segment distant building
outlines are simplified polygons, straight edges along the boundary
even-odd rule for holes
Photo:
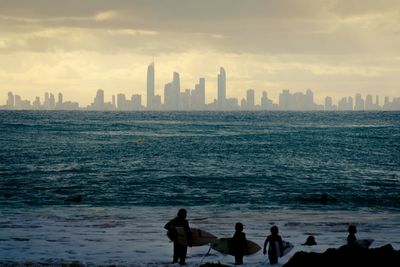
[[[332,97],[327,96],[325,97],[325,101],[324,110],[327,111],[331,111],[336,110],[336,108],[333,104],[333,102]]]
[[[361,96],[361,94],[356,94],[355,99],[355,101],[354,110],[361,111],[365,109],[365,106],[364,101]]]
[[[15,105],[15,98],[12,92],[9,92],[8,95],[6,107],[9,109],[13,109]]]
[[[146,105],[147,110],[152,110],[154,109],[153,105],[154,103],[155,85],[155,77],[154,62],[153,62],[148,66],[147,73],[147,107]]]
[[[191,91],[191,97],[190,102],[192,111],[193,110],[201,110],[205,109],[205,80],[204,78],[200,78],[199,81],[199,83],[195,85],[195,89]]]
[[[220,67],[220,71],[217,78],[218,95],[217,102],[217,106],[218,110],[223,110],[225,109],[226,93],[226,75],[225,71],[223,67]]]
[[[273,108],[273,104],[272,100],[268,99],[268,95],[266,91],[263,91],[261,99],[261,109],[266,110],[272,110]]]
[[[132,95],[131,100],[131,110],[142,110],[142,99],[141,95],[137,94],[133,94],[135,95]],[[153,97],[154,99],[154,96]]]
[[[246,96],[246,107],[242,107],[248,110],[254,110],[255,108],[255,93],[253,89],[249,89],[248,91],[247,89]]]
[[[173,80],[171,83],[167,83],[164,88],[164,109],[167,110],[179,110],[180,90],[180,82],[179,73],[175,72],[173,74]]]

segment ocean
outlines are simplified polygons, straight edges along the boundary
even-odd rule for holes
[[[272,225],[277,225],[284,240],[292,242],[296,247],[279,262],[284,263],[298,250],[322,252],[330,247],[339,247],[346,242],[348,223],[356,224],[358,229],[357,237],[375,239],[371,247],[377,247],[388,243],[400,250],[400,112],[128,112],[0,111],[0,261],[32,262],[69,262],[77,260],[88,265],[118,265],[155,266],[169,263],[172,259],[172,247],[162,226],[174,217],[179,208],[186,208],[190,225],[210,232],[220,237],[233,236],[235,222],[242,222],[247,238],[262,245]],[[187,264],[195,266],[202,262],[234,263],[233,257],[220,254],[205,246],[189,248]],[[268,266],[267,258],[260,252],[244,259],[245,264],[253,266]],[[318,244],[315,248],[302,246],[309,234],[314,235]],[[322,194],[328,194],[328,202],[320,202]]]

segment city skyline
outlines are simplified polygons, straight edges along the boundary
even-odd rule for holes
[[[156,94],[155,85],[155,68],[154,61],[148,65],[147,72],[147,87],[146,99],[139,94],[132,93],[130,98],[123,93],[113,94],[109,102],[105,97],[105,93],[103,89],[98,89],[92,103],[86,106],[82,106],[77,102],[67,101],[63,101],[63,95],[60,91],[57,95],[57,102],[53,93],[46,92],[42,102],[40,96],[36,96],[33,102],[24,99],[19,95],[9,92],[7,96],[7,101],[5,105],[0,105],[0,108],[9,109],[60,110],[71,110],[130,111],[150,110],[151,111],[193,111],[208,110],[223,111],[246,110],[277,110],[300,111],[318,110],[333,111],[337,110],[342,111],[354,110],[358,111],[365,110],[400,110],[400,97],[395,97],[391,99],[387,96],[384,97],[382,103],[379,95],[366,95],[365,100],[359,92],[354,97],[350,96],[342,97],[335,102],[331,96],[325,96],[324,103],[317,103],[314,98],[314,93],[311,89],[307,89],[305,93],[301,92],[296,92],[292,93],[289,89],[283,89],[280,94],[278,100],[269,99],[267,90],[262,91],[262,95],[256,98],[255,90],[250,88],[246,90],[246,95],[240,99],[227,97],[227,76],[224,68],[220,67],[217,77],[217,98],[213,101],[207,103],[205,99],[206,90],[205,83],[205,78],[199,78],[199,82],[190,89],[181,89],[180,73],[173,71],[172,81],[165,84],[163,95]],[[146,104],[142,103],[142,99],[145,99]]]
[[[207,103],[216,98],[216,70],[223,65],[229,78],[226,84],[226,98],[243,98],[243,90],[253,87],[257,96],[267,89],[270,99],[278,99],[282,89],[287,88],[303,91],[312,88],[319,103],[328,95],[336,99],[345,95],[373,95],[377,93],[392,98],[398,96],[400,71],[400,39],[398,23],[400,19],[400,7],[397,1],[388,0],[383,2],[347,0],[316,1],[312,0],[288,1],[251,0],[246,2],[234,0],[204,1],[189,1],[171,0],[161,5],[158,1],[82,1],[72,0],[67,3],[45,0],[31,1],[0,1],[0,103],[5,103],[8,90],[32,100],[44,91],[59,92],[85,106],[91,103],[95,89],[106,88],[109,95],[121,93],[130,96],[132,91],[145,97],[147,88],[146,66],[154,59],[157,68],[154,80],[156,94],[162,94],[164,84],[171,80],[171,70],[180,73],[181,88],[191,88],[202,76],[205,80]]]

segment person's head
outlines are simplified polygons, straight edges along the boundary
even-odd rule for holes
[[[357,233],[357,230],[355,225],[349,225],[348,230],[348,231],[350,234],[354,234]]]
[[[276,226],[272,226],[270,229],[271,233],[274,234],[278,234],[279,232],[278,227]]]
[[[177,217],[183,219],[185,219],[187,215],[187,213],[186,209],[180,209],[177,214]]]
[[[310,235],[311,236],[308,236],[305,243],[303,244],[305,245],[312,246],[317,244],[315,240],[314,236]]]
[[[240,232],[242,232],[244,228],[242,223],[239,222],[235,224],[235,231]]]

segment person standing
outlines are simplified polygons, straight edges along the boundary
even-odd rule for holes
[[[283,252],[284,248],[282,239],[280,235],[278,235],[279,231],[278,227],[273,225],[270,229],[271,234],[267,237],[264,243],[263,255],[264,254],[265,255],[267,251],[266,250],[267,245],[269,242],[268,255],[270,263],[271,264],[277,264],[278,262],[278,258],[283,256]]]
[[[232,238],[231,244],[232,246],[232,254],[234,255],[235,259],[235,265],[239,265],[243,264],[243,257],[245,253],[245,251],[247,247],[246,235],[243,231],[244,228],[242,223],[239,222],[235,224],[235,232]]]
[[[349,236],[348,234],[347,241],[347,247],[350,248],[356,248],[356,243],[357,239],[355,235],[357,232],[356,226],[354,225],[349,225],[348,230]]]
[[[186,219],[187,213],[186,209],[180,209],[177,214],[177,217],[169,221],[164,227],[164,228],[168,230],[168,235],[174,244],[173,263],[178,263],[178,260],[180,265],[186,265],[186,261],[185,263],[187,252],[187,247],[192,245],[192,237],[191,232],[188,221]],[[178,243],[178,233],[175,227],[183,227],[185,231],[187,239],[187,245],[182,244]]]

